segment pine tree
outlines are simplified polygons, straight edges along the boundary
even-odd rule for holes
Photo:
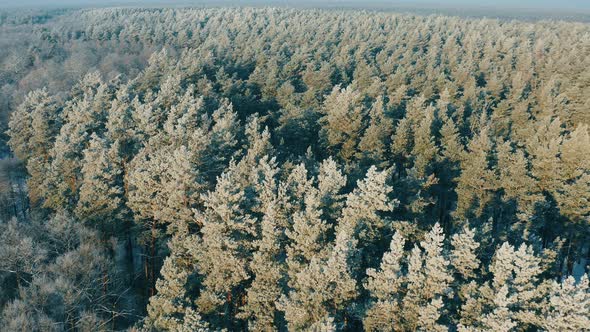
[[[443,244],[445,237],[442,229],[438,223],[433,226],[431,231],[426,235],[426,239],[421,244],[424,251],[424,272],[427,277],[422,291],[430,296],[443,295],[448,295],[450,282],[453,280],[449,270],[449,261],[445,256],[443,252]]]
[[[33,134],[31,126],[32,121],[31,117],[32,109],[37,103],[35,96],[33,93],[29,93],[29,94],[23,103],[15,110],[13,112],[10,118],[8,134],[10,138],[8,144],[16,157],[24,161],[25,161],[32,155],[30,147],[30,141]]]
[[[553,281],[551,287],[549,298],[549,304],[546,308],[546,315],[543,326],[548,331],[552,331],[577,330],[582,331],[590,325],[590,296],[588,276],[584,275],[578,283],[571,275],[560,283]]]
[[[11,116],[9,124],[9,129],[7,133],[10,137],[8,144],[17,157],[26,163],[27,169],[30,176],[27,182],[29,189],[29,196],[34,206],[43,196],[42,184],[46,175],[52,145],[58,133],[60,124],[59,115],[60,117],[58,103],[50,96],[46,90],[38,90],[29,93],[26,97],[24,101]]]
[[[196,141],[198,144],[191,145],[198,150],[190,150],[186,146],[181,146],[173,151],[167,160],[164,171],[159,174],[162,190],[161,194],[164,201],[154,215],[156,219],[167,223],[177,230],[182,232],[189,223],[193,222],[193,209],[201,204],[199,197],[206,187],[202,182],[198,169],[199,163],[195,161],[195,155],[199,155],[206,146],[207,138],[199,136]]]
[[[414,166],[417,178],[424,178],[431,172],[428,172],[427,167],[433,163],[438,153],[438,149],[434,142],[434,138],[432,134],[432,129],[435,109],[431,106],[428,106],[425,111],[424,116],[420,122],[416,125],[414,133],[414,145],[411,153],[414,158]]]
[[[285,319],[287,320],[289,329],[299,329],[308,328],[322,320],[330,313],[335,313],[340,317],[345,315],[347,306],[357,295],[356,280],[351,276],[352,269],[350,262],[356,249],[356,242],[349,231],[345,229],[337,234],[331,254],[327,259],[314,258],[308,266],[298,274],[290,292],[287,296],[283,295],[280,300],[279,309],[285,312]]]
[[[280,262],[279,257],[282,251],[279,243],[281,231],[275,219],[275,212],[276,206],[272,203],[265,209],[267,211],[262,220],[262,237],[256,244],[257,250],[253,255],[252,261],[250,267],[255,278],[247,291],[247,303],[241,308],[242,312],[238,317],[248,320],[248,329],[254,331],[265,331],[277,329],[277,309],[275,303],[279,298],[282,292],[281,283],[282,275],[284,268]]]
[[[315,257],[325,257],[327,253],[325,247],[328,242],[328,233],[332,228],[328,222],[322,218],[322,201],[321,192],[325,192],[324,197],[328,204],[333,205],[333,195],[337,194],[343,184],[339,180],[341,175],[329,160],[322,164],[323,168],[320,177],[319,189],[314,187],[311,180],[307,180],[307,172],[303,164],[293,170],[287,181],[293,192],[293,207],[302,203],[303,207],[295,208],[292,217],[292,224],[284,231],[289,242],[286,247],[289,283],[295,282],[297,276],[308,263]],[[329,180],[337,180],[333,182]]]
[[[245,133],[247,141],[247,149],[245,154],[237,167],[239,168],[241,175],[250,174],[252,169],[256,167],[260,159],[273,155],[274,149],[271,143],[271,136],[268,127],[262,128],[261,119],[257,114],[248,119],[245,129]]]
[[[247,267],[246,257],[251,250],[252,243],[250,242],[256,235],[256,219],[244,210],[246,197],[243,188],[239,186],[236,171],[232,170],[230,165],[230,169],[219,177],[215,190],[205,195],[203,199],[206,211],[196,216],[197,222],[201,224],[203,236],[193,254],[197,260],[198,271],[205,277],[202,282],[203,288],[197,302],[200,311],[204,313],[212,313],[227,301],[227,306],[221,310],[226,317],[227,324],[231,321],[233,307],[240,298],[234,300],[234,289],[244,281],[251,277]]]
[[[562,186],[562,188],[557,190],[555,197],[557,201],[560,213],[569,219],[575,224],[588,225],[590,222],[590,207],[588,203],[590,200],[590,174],[588,173],[581,176],[572,183],[567,183]]]
[[[546,305],[547,285],[539,278],[543,271],[540,264],[541,258],[535,255],[531,246],[522,245],[516,250],[507,243],[503,243],[496,251],[493,261],[488,269],[493,276],[491,283],[479,287],[479,300],[482,310],[474,325],[484,328],[496,328],[504,331],[508,331],[515,327],[524,328],[539,328],[543,325],[542,310]]]
[[[203,321],[201,316],[197,312],[190,308],[186,308],[184,315],[184,320],[182,326],[177,330],[180,332],[205,332],[210,331],[209,324]]]
[[[497,290],[494,296],[493,301],[494,308],[492,312],[482,317],[482,323],[484,328],[490,330],[506,332],[512,331],[518,324],[514,320],[510,307],[513,303],[514,299],[509,296],[508,292],[508,287],[504,285]]]
[[[563,140],[562,133],[561,122],[557,119],[553,120],[546,118],[541,121],[535,128],[535,134],[527,140],[527,150],[531,155],[531,164],[532,168],[531,173],[533,177],[537,179],[541,192],[553,192],[554,188],[558,187],[559,175],[560,172],[555,172],[555,167],[560,164],[559,159],[559,151]]]
[[[210,130],[210,140],[207,149],[203,152],[201,173],[208,183],[213,183],[216,177],[220,175],[225,169],[236,152],[238,145],[238,131],[242,129],[232,105],[225,99],[219,107],[212,115],[213,124]]]
[[[133,118],[133,110],[131,106],[132,86],[124,85],[117,90],[116,97],[112,102],[110,109],[107,116],[107,121],[105,125],[106,131],[105,137],[112,141],[119,141],[121,146],[121,152],[126,162],[135,151],[138,139]]]
[[[493,172],[490,168],[488,159],[492,148],[492,143],[489,138],[488,129],[484,128],[469,144],[467,157],[462,161],[461,166],[462,172],[458,180],[456,191],[458,198],[457,207],[454,213],[455,218],[462,219],[472,217],[481,217],[488,203],[492,200],[494,191],[496,190],[496,178]]]
[[[139,226],[138,242],[145,248],[145,257],[144,266],[147,296],[153,296],[155,292],[157,261],[159,240],[163,236],[162,231],[170,220],[178,215],[162,215],[161,210],[167,206],[169,194],[165,189],[166,179],[170,181],[170,177],[167,177],[168,164],[171,160],[171,147],[155,147],[151,148],[143,148],[131,161],[128,166],[129,170],[125,177],[125,182],[128,186],[127,195],[127,204],[134,214],[135,224]],[[181,232],[186,232],[186,220],[179,220],[170,228]],[[172,201],[173,204],[184,204],[183,200],[179,201]],[[175,161],[180,164],[187,159]]]
[[[377,214],[380,212],[388,212],[393,210],[396,203],[387,196],[393,191],[392,187],[386,184],[389,174],[387,170],[379,172],[373,165],[367,172],[365,179],[357,181],[357,188],[351,193],[347,195],[346,204],[342,211],[342,215],[338,222],[338,226],[337,230],[342,229],[352,230],[361,239],[373,239],[380,234],[380,230],[387,226],[387,222]]]
[[[162,185],[160,181],[160,176],[166,168],[167,164],[170,159],[167,154],[169,149],[154,147],[149,148],[145,147],[132,159],[128,166],[129,171],[126,175],[125,181],[129,187],[128,192],[128,205],[134,212],[136,219],[154,220],[161,206],[165,205],[166,201],[160,193],[162,192]]]
[[[114,230],[118,229],[121,226],[115,224],[119,221],[122,222],[126,216],[126,211],[123,187],[122,162],[120,155],[120,146],[117,140],[109,147],[106,141],[93,134],[90,141],[89,146],[84,152],[84,157],[81,172],[82,176],[79,197],[75,211],[76,216],[81,220],[85,220],[104,232],[112,234],[115,234]]]
[[[87,75],[83,78],[75,89],[79,96],[67,104],[63,111],[64,124],[60,129],[50,154],[51,161],[48,168],[47,173],[42,185],[42,189],[45,200],[44,206],[55,210],[67,209],[71,206],[75,206],[78,199],[78,193],[81,183],[81,172],[83,156],[83,152],[89,143],[92,133],[102,137],[106,120],[106,112],[109,108],[112,92],[110,86],[102,81],[99,73],[95,72]]]
[[[59,110],[58,105],[54,98],[50,96],[46,90],[36,90],[28,94],[23,102],[12,115],[9,124],[9,128],[8,135],[11,137],[8,143],[15,154],[18,158],[26,162],[30,157],[38,157],[47,160],[51,145],[59,129]]]
[[[536,182],[528,173],[528,164],[523,152],[519,150],[512,152],[512,148],[510,142],[506,142],[498,145],[498,169],[499,173],[498,186],[503,189],[503,201],[516,200],[517,219],[526,225],[523,230],[525,239],[527,238],[533,227],[538,227],[541,225],[531,225],[530,223],[534,216],[537,207],[544,202],[544,198],[538,190]]]
[[[590,208],[587,203],[590,199],[590,147],[590,133],[587,125],[581,125],[563,140],[560,150],[560,157],[561,161],[560,166],[560,186],[554,191],[560,212],[574,223],[578,223],[587,224],[590,220]]]
[[[486,301],[484,296],[485,292],[481,292],[482,288],[476,281],[472,280],[468,283],[465,283],[459,287],[458,292],[461,301],[459,305],[461,307],[457,310],[459,318],[457,327],[459,331],[477,331],[476,327],[480,325],[481,318],[484,314],[484,306]]]
[[[460,233],[452,235],[452,240],[451,242],[453,249],[451,253],[451,263],[456,271],[466,280],[477,276],[476,271],[480,266],[480,261],[476,255],[476,251],[480,245],[474,238],[476,233],[473,230],[466,227]]]
[[[337,215],[341,210],[342,202],[344,195],[341,194],[342,189],[347,185],[347,177],[339,168],[336,162],[332,158],[328,158],[321,163],[319,169],[318,180],[319,198],[323,209],[326,215],[333,219],[337,219]]]
[[[449,296],[452,292],[450,285],[453,279],[449,269],[449,262],[443,253],[443,247],[444,235],[440,226],[437,223],[427,235],[425,240],[420,243],[422,250],[419,247],[415,246],[410,255],[407,277],[408,282],[407,289],[407,294],[404,298],[403,305],[404,319],[407,329],[415,329],[419,327],[426,329],[441,330],[442,326],[438,321],[443,311],[443,297]]]
[[[461,161],[464,157],[464,148],[461,142],[461,138],[458,130],[454,122],[451,117],[445,116],[447,117],[443,117],[443,124],[440,130],[441,142],[441,150],[442,154],[446,159],[452,163],[457,163]]]
[[[47,168],[45,177],[40,187],[44,200],[44,206],[56,210],[61,210],[66,209],[75,204],[80,184],[82,160],[84,148],[89,141],[89,136],[84,127],[66,123],[62,128],[51,151],[51,160]]]
[[[444,325],[437,323],[441,316],[441,310],[444,306],[442,298],[434,298],[420,311],[419,318],[422,329],[429,331],[437,331],[441,332],[444,331],[448,331],[448,328]]]
[[[386,157],[388,138],[390,137],[393,130],[393,125],[391,119],[388,118],[385,113],[385,107],[383,98],[379,97],[369,111],[369,124],[359,142],[358,147],[360,156],[359,159],[364,160],[369,164],[373,164],[382,166],[386,166]]]
[[[272,197],[276,186],[274,178],[277,172],[275,161],[266,157],[261,157],[257,154],[266,152],[260,134],[256,134],[246,155],[239,163],[230,165],[229,170],[219,177],[215,190],[203,196],[205,212],[197,214],[197,222],[202,224],[202,237],[195,249],[199,271],[204,277],[202,290],[197,302],[201,312],[219,315],[219,324],[233,326],[233,318],[237,313],[237,309],[247,301],[243,288],[245,282],[253,277],[254,269],[261,274],[260,287],[270,286],[265,278],[273,278],[272,275],[262,276],[263,272],[267,272],[260,264],[266,263],[258,261],[255,266],[251,265],[255,257],[258,239],[272,243],[272,238],[266,240],[261,233],[257,214],[273,207],[271,202],[264,197]],[[267,236],[272,235],[272,225],[268,225],[263,230]],[[250,309],[254,308],[256,298],[253,293]],[[271,215],[266,223],[273,223]],[[264,327],[265,319],[260,322]],[[245,165],[254,165],[251,168]]]
[[[333,318],[329,316],[326,316],[317,322],[313,324],[309,327],[309,331],[314,332],[333,332],[337,331],[336,325]]]
[[[583,124],[579,126],[564,139],[560,151],[560,158],[562,162],[561,169],[562,167],[562,175],[564,179],[574,179],[587,172],[590,168],[590,156],[588,156],[590,141],[590,131],[588,125]]]
[[[410,165],[408,163],[413,143],[411,129],[411,122],[406,118],[402,118],[398,123],[395,129],[395,132],[391,139],[392,141],[391,151],[396,162],[397,168],[398,170]]]
[[[408,260],[407,285],[407,293],[403,300],[404,323],[403,324],[408,330],[413,330],[418,329],[420,308],[422,305],[422,286],[425,281],[425,277],[423,265],[423,255],[421,250],[416,244],[411,251]]]
[[[190,326],[191,322],[196,316],[190,316],[197,314],[191,309],[187,291],[187,286],[188,279],[194,269],[194,265],[191,261],[183,242],[185,239],[179,236],[174,236],[168,243],[171,254],[165,259],[160,273],[161,277],[156,283],[157,294],[150,298],[147,308],[148,315],[146,324],[158,329],[174,331]]]
[[[381,262],[379,271],[372,269],[367,269],[367,282],[364,288],[369,291],[371,295],[376,301],[371,303],[369,308],[363,321],[365,329],[370,331],[377,330],[394,330],[394,327],[400,325],[402,320],[401,311],[402,285],[405,281],[405,277],[402,272],[402,260],[404,257],[404,250],[405,240],[400,233],[395,233],[391,241],[390,250],[384,254]]]
[[[362,95],[351,87],[343,88],[336,86],[326,98],[323,105],[323,112],[325,115],[321,119],[323,136],[325,139],[329,148],[337,152],[340,157],[347,163],[351,162],[355,154],[357,145],[359,141],[359,136],[363,127],[363,117],[364,111],[361,102]]]

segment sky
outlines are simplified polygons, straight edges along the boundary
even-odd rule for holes
[[[247,5],[258,4],[270,4],[296,6],[300,4],[307,6],[311,4],[319,6],[336,6],[340,5],[361,7],[370,2],[372,6],[394,6],[399,5],[406,6],[461,7],[493,7],[498,9],[505,8],[516,8],[574,10],[590,10],[590,0],[443,0],[439,1],[429,0],[328,0],[220,0],[141,0],[0,0],[0,6],[8,7],[21,6],[33,7],[80,6],[102,6],[125,5],[132,5],[136,6],[145,4],[150,5],[158,4],[201,5],[205,3],[225,5],[230,4],[243,4]]]
[[[539,8],[560,9],[564,8],[573,9],[579,8],[580,9],[590,9],[590,0],[449,0],[443,1],[421,0],[406,0],[405,3],[430,4],[440,4],[455,5],[472,6],[476,3],[481,6],[492,7],[509,7],[534,8]]]

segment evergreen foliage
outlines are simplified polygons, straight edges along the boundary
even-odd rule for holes
[[[590,293],[587,274],[590,237],[590,25],[557,21],[528,22],[371,12],[256,8],[194,8],[170,9],[107,8],[72,11],[30,33],[30,62],[14,64],[33,69],[27,77],[0,67],[1,94],[20,100],[8,123],[8,145],[27,170],[2,176],[2,202],[10,202],[0,216],[0,330],[53,331],[137,330],[144,331],[536,331],[583,331],[590,326]],[[85,53],[52,61],[66,48]],[[0,28],[17,24],[0,20]],[[19,91],[7,91],[18,81]]]

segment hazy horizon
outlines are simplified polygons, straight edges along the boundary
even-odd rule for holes
[[[150,6],[159,5],[164,6],[219,5],[267,5],[290,6],[323,7],[373,7],[409,7],[452,8],[456,6],[463,8],[491,7],[497,9],[516,8],[520,9],[557,10],[590,10],[590,1],[578,0],[522,0],[517,2],[509,0],[484,0],[474,3],[468,0],[447,0],[442,3],[430,0],[404,0],[396,1],[374,0],[369,1],[351,0],[324,0],[320,1],[298,0],[247,0],[243,1],[227,0],[212,1],[208,0],[174,0],[170,1],[154,0],[61,0],[55,1],[33,0],[24,0],[16,2],[11,0],[0,0],[0,7],[73,7],[136,6]]]

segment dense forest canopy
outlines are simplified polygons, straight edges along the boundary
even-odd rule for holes
[[[137,331],[337,331],[534,331],[585,331],[590,325],[590,127],[590,24],[560,21],[526,21],[397,14],[393,12],[272,8],[107,8],[99,9],[6,12],[0,15],[0,94],[4,147],[0,164],[0,331],[94,331],[130,329]]]

